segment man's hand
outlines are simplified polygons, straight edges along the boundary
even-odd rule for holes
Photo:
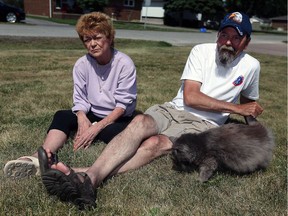
[[[243,116],[251,116],[255,118],[257,118],[261,113],[262,115],[263,109],[258,103],[254,101],[255,102],[250,102],[242,104],[237,105],[237,113]]]

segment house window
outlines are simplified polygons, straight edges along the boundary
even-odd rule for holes
[[[124,2],[124,6],[129,7],[134,7],[135,5],[135,0],[125,0]]]
[[[56,9],[61,9],[62,5],[62,1],[60,0],[56,0]]]

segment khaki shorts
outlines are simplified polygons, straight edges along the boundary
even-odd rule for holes
[[[207,130],[211,128],[217,127],[217,126],[209,122],[195,116],[189,112],[175,109],[170,103],[165,103],[161,105],[155,105],[147,109],[144,113],[153,117],[157,124],[159,129],[159,133],[167,136],[173,141],[177,138],[186,133],[199,133]]]

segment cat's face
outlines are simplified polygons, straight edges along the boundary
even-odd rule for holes
[[[195,151],[191,151],[191,148],[190,148],[185,145],[178,145],[180,146],[173,147],[172,153],[173,167],[174,169],[182,171],[190,171],[195,170],[198,166],[199,165],[195,163],[196,161],[196,156]]]

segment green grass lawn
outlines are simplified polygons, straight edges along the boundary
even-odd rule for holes
[[[114,215],[149,215],[154,216],[173,215],[230,215],[286,215],[287,199],[286,193],[287,183],[287,58],[252,53],[261,63],[260,104],[266,109],[258,119],[273,130],[277,144],[271,164],[266,170],[242,176],[233,174],[217,172],[215,176],[207,183],[202,184],[197,181],[197,173],[178,173],[172,169],[172,163],[169,156],[165,156],[140,169],[114,177],[106,181],[97,191],[97,209],[89,212],[79,212],[74,205],[59,202],[56,198],[47,195],[39,177],[35,177],[18,181],[6,179],[0,170],[0,215]],[[0,150],[0,164],[1,170],[7,161],[32,153],[42,144],[48,127],[55,112],[60,109],[69,109],[72,105],[72,68],[76,60],[81,56],[85,54],[85,50],[79,39],[19,38],[10,38],[0,37]],[[153,104],[169,101],[175,96],[180,84],[179,80],[191,47],[174,47],[162,42],[155,42],[123,40],[117,39],[116,48],[128,54],[134,61],[137,68],[138,84],[138,102],[137,109],[143,111]],[[60,159],[71,166],[89,166],[97,157],[106,145],[102,143],[97,143],[85,151],[73,152],[70,140],[59,153]]]

